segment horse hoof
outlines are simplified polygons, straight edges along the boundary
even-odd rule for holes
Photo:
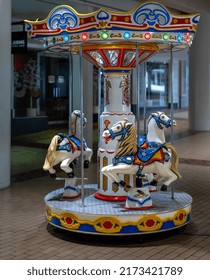
[[[149,184],[153,186],[157,186],[158,182],[157,181],[153,179]]]
[[[90,161],[86,160],[84,162],[84,167],[86,170],[89,166],[89,162]]]
[[[137,177],[136,180],[136,187],[138,188],[142,187],[142,178]]]
[[[54,179],[57,177],[56,173],[50,173],[50,177]]]
[[[74,172],[69,172],[71,173],[67,173],[68,178],[74,178],[75,176],[74,177]]]
[[[125,187],[126,185],[126,183],[125,182],[121,180],[119,183],[119,184],[121,187]]]
[[[74,163],[76,166],[77,160],[78,159],[75,159],[71,162]]]
[[[117,187],[121,186],[120,185],[119,183],[115,182],[113,182],[113,185]]]
[[[122,179],[118,184],[117,182],[118,186],[123,187],[126,192],[128,192],[130,190],[131,186],[126,184]]]
[[[167,186],[165,185],[163,185],[160,190],[163,191],[167,191]]]

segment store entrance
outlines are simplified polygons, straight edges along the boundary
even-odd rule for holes
[[[68,58],[62,57],[52,57],[44,55],[40,59],[40,64],[41,72],[43,73],[41,87],[42,85],[42,91],[46,94],[43,94],[44,101],[43,99],[42,101],[45,108],[45,114],[48,116],[49,122],[55,122],[60,123],[68,121],[69,111],[69,62]]]

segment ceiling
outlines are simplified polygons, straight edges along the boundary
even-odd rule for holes
[[[33,20],[38,19],[36,18],[42,19],[46,18],[51,9],[58,5],[65,4],[71,6],[76,9],[80,13],[87,13],[98,9],[102,7],[113,10],[123,11],[127,11],[131,10],[136,6],[144,2],[151,2],[153,1],[130,0],[62,0],[64,1],[58,0],[12,0],[12,15],[13,21],[18,20],[22,20],[26,19]],[[194,13],[201,12],[210,13],[210,0],[175,0],[162,0],[153,2],[158,2],[168,7],[188,13]]]

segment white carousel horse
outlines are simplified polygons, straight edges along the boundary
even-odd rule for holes
[[[147,145],[146,147],[151,146],[155,146],[158,142],[158,144],[162,144],[166,143],[164,128],[168,128],[172,126],[176,126],[176,122],[174,119],[172,123],[172,119],[165,114],[166,113],[160,112],[159,111],[155,113],[151,113],[147,121],[147,134],[143,136],[140,137],[141,144],[142,148],[146,141]]]
[[[56,179],[56,171],[53,167],[61,162],[60,166],[62,170],[66,172],[69,178],[74,178],[73,166],[73,162],[78,159],[81,154],[81,112],[78,110],[74,110],[71,116],[71,131],[72,135],[68,136],[64,134],[60,133],[56,135],[52,138],[51,142],[48,148],[48,150],[43,167],[44,171],[49,171],[51,177]],[[84,153],[83,151],[84,159],[84,168],[88,168],[93,152],[90,148],[88,148],[86,143],[83,138],[83,145]],[[83,113],[82,117],[83,127],[84,127],[87,121]]]
[[[175,149],[172,144],[165,143],[146,148],[138,148],[136,142],[136,130],[133,124],[128,122],[127,120],[123,120],[118,122],[109,129],[104,131],[102,136],[105,140],[106,144],[110,139],[118,139],[117,143],[115,156],[113,159],[113,163],[109,165],[102,168],[101,171],[104,175],[108,177],[112,182],[118,186],[126,187],[130,188],[130,186],[126,186],[126,182],[122,181],[118,174],[137,174],[137,176],[147,173],[154,173],[161,177],[165,179],[162,190],[167,190],[167,188],[172,182],[181,177],[178,170],[178,157]],[[160,134],[161,127],[157,125],[154,127],[153,125],[152,129],[156,131],[156,135]],[[154,135],[154,139],[159,140],[155,138],[155,132],[150,132],[151,126],[148,126],[148,135]],[[153,122],[155,125],[156,121]]]
[[[154,148],[161,144],[161,145],[166,143],[164,128],[169,128],[173,125],[174,126],[176,126],[176,121],[174,120],[172,121],[170,117],[169,117],[164,113],[159,111],[155,113],[151,113],[147,121],[147,134],[140,136],[140,147],[143,148]],[[155,176],[151,173],[149,174],[144,174],[143,177],[144,177],[146,181],[148,181],[149,185],[157,186],[157,176],[155,179]],[[162,187],[163,191],[164,187]]]

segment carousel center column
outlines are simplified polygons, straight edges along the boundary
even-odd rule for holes
[[[116,122],[126,119],[130,122],[135,123],[135,116],[131,111],[130,98],[130,84],[131,70],[119,70],[104,70],[104,111],[100,117],[100,136],[102,135],[103,131],[112,127]],[[100,172],[99,189],[95,196],[97,198],[102,200],[111,201],[125,201],[127,193],[127,189],[114,184],[105,176]],[[109,141],[106,145],[105,141],[101,137],[99,141],[98,158],[99,168],[99,172],[102,167],[106,166],[112,163],[112,160],[115,154],[116,140]],[[125,175],[120,175],[125,182],[129,185],[134,185],[134,175]]]

